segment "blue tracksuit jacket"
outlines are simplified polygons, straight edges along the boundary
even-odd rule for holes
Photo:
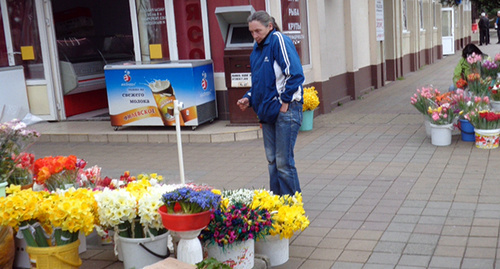
[[[252,84],[251,89],[243,96],[248,98],[261,123],[273,123],[276,121],[282,102],[289,103],[293,101],[303,102],[303,92],[302,85],[304,82],[304,76],[302,67],[299,56],[291,39],[280,32],[273,30],[266,38],[261,45],[255,43],[250,59],[252,78]]]

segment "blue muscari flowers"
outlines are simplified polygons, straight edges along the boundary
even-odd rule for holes
[[[217,208],[219,204],[221,199],[220,195],[218,195],[209,190],[195,190],[188,187],[184,187],[164,194],[163,193],[162,200],[170,213],[174,213],[174,207],[178,202],[184,213],[197,213],[205,211],[212,209]]]

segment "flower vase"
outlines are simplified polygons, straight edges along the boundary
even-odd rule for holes
[[[490,105],[493,111],[498,112],[500,112],[500,101],[498,101],[490,100]]]
[[[447,146],[451,144],[452,132],[453,128],[453,124],[435,125],[437,124],[430,124],[431,128],[431,144],[437,146]]]
[[[255,243],[255,253],[267,256],[270,260],[271,266],[276,266],[281,265],[288,261],[289,257],[289,239],[285,238],[280,239],[280,235],[267,235],[262,239],[261,239]]]
[[[170,254],[168,250],[168,238],[169,234],[168,232],[152,238],[151,237],[141,238],[132,238],[122,237],[118,235],[122,253],[123,253],[123,264],[125,269],[142,268],[168,258]]]
[[[310,131],[313,129],[314,111],[310,110],[305,110],[307,111],[303,111],[303,117],[301,126],[299,130],[302,131]]]
[[[209,224],[211,213],[210,211],[205,211],[200,213],[190,214],[171,214],[167,212],[166,206],[161,206],[158,210],[162,218],[163,225],[171,232],[173,236],[178,236],[180,239],[177,248],[177,259],[188,264],[195,264],[203,260],[203,253],[201,243],[198,237],[199,233]]]
[[[486,149],[491,149],[498,148],[499,144],[499,139],[500,129],[475,129],[475,144],[477,148]]]
[[[6,188],[8,184],[6,181],[4,182],[0,182],[0,197],[5,197],[6,195]]]
[[[252,239],[244,241],[236,241],[230,244],[223,247],[216,244],[210,244],[206,246],[206,250],[208,257],[214,258],[218,261],[228,265],[234,269],[251,269],[254,267],[255,251],[255,241]]]

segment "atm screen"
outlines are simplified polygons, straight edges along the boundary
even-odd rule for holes
[[[228,37],[226,46],[229,47],[249,47],[253,46],[254,41],[253,38],[248,29],[248,25],[246,24],[231,24],[229,30]]]

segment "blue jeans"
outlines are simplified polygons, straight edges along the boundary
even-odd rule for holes
[[[296,192],[301,192],[301,190],[294,159],[294,147],[302,120],[302,103],[296,102],[289,103],[288,111],[284,113],[280,112],[276,121],[274,124],[262,124],[264,145],[268,165],[270,180],[270,190],[275,194],[280,195],[284,195],[288,194],[292,195]]]

